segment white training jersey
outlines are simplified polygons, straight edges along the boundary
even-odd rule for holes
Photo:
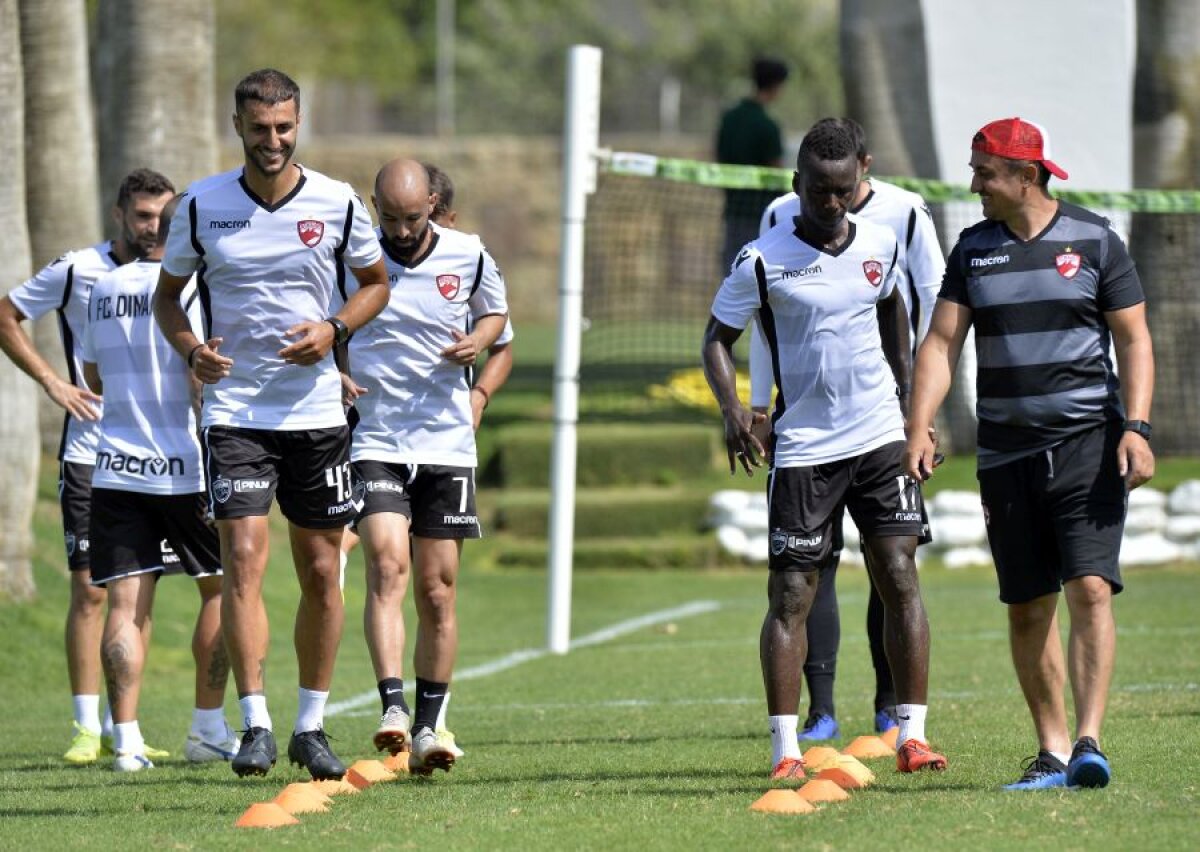
[[[82,339],[87,320],[88,304],[93,286],[98,278],[121,264],[107,241],[88,248],[66,253],[39,271],[35,276],[9,292],[8,296],[20,313],[31,320],[36,320],[53,309],[58,312],[58,324],[69,374],[68,379],[78,387],[86,388],[82,372]],[[80,420],[64,412],[65,425],[58,456],[62,462],[93,465],[99,434],[99,423]],[[98,410],[102,410],[101,403],[92,403]]]
[[[306,168],[294,191],[274,205],[267,204],[253,194],[239,169],[202,180],[189,188],[175,213],[162,266],[171,275],[185,278],[195,273],[205,325],[205,336],[223,338],[219,353],[234,360],[230,376],[204,388],[202,426],[224,425],[255,429],[304,430],[344,426],[339,375],[331,355],[312,367],[288,364],[277,353],[296,339],[284,338],[284,331],[300,322],[325,320],[334,290],[344,286],[347,267],[366,268],[379,260],[380,250],[366,208],[350,186]]]
[[[356,332],[349,343],[351,372],[356,382],[368,390],[355,403],[360,419],[353,433],[352,459],[412,464],[432,464],[473,467],[477,464],[470,394],[471,371],[443,357],[440,352],[453,343],[452,329],[467,333],[474,322],[487,315],[505,315],[508,311],[504,278],[478,236],[432,225],[432,246],[409,265],[385,251],[391,295],[387,308],[374,320]]]
[[[848,240],[834,255],[813,247],[797,237],[790,219],[744,247],[715,297],[711,313],[721,323],[742,330],[757,317],[780,388],[774,420],[776,468],[808,466],[857,456],[890,442],[905,439],[895,380],[882,348],[875,303],[888,296],[897,285],[897,243],[892,230],[850,215]]]
[[[160,270],[158,261],[139,261],[118,268],[99,279],[93,288],[83,346],[83,359],[96,365],[102,381],[105,404],[92,482],[95,487],[152,494],[184,494],[202,492],[204,484],[196,422],[190,394],[191,382],[187,364],[162,335],[152,313],[152,301]],[[194,282],[190,282],[183,295],[194,331],[200,329],[200,312]]]
[[[910,332],[914,352],[928,331],[946,265],[930,209],[920,195],[879,179],[869,178],[870,193],[852,212],[859,217],[891,228],[898,242],[899,287],[911,320]],[[769,406],[773,382],[767,350],[755,326],[751,331],[750,364],[752,406]],[[764,211],[760,225],[760,236],[778,224],[793,221],[801,212],[800,200],[793,191],[775,199]]]

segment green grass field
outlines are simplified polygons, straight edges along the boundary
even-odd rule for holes
[[[69,741],[70,707],[60,639],[66,592],[52,491],[45,487],[39,511],[38,600],[29,605],[0,604],[0,668],[6,734],[0,752],[0,847],[74,849],[322,848],[579,849],[939,848],[1190,849],[1200,846],[1197,733],[1200,716],[1200,657],[1196,653],[1200,568],[1192,564],[1128,572],[1128,591],[1116,600],[1121,644],[1104,744],[1114,766],[1114,782],[1106,791],[1003,793],[1036,745],[1008,659],[1004,617],[990,571],[925,568],[922,577],[934,641],[929,734],[951,761],[944,775],[899,776],[888,761],[874,762],[877,784],[813,815],[792,817],[752,813],[748,806],[768,788],[769,751],[756,645],[765,599],[765,572],[586,572],[575,577],[572,635],[583,644],[565,657],[543,655],[546,593],[542,572],[492,573],[472,566],[469,548],[460,591],[461,655],[449,720],[467,754],[451,774],[375,786],[356,796],[337,798],[330,813],[304,816],[300,825],[266,832],[233,828],[234,821],[252,802],[269,800],[303,772],[282,762],[266,779],[236,779],[226,765],[189,766],[176,757],[135,776],[118,776],[105,765],[69,769],[57,759]],[[196,597],[187,580],[169,579],[161,586],[140,722],[150,743],[180,752],[190,717],[192,672],[188,645]],[[846,570],[839,583],[844,635],[838,690],[840,720],[848,736],[868,731],[872,677],[864,636],[865,582],[862,571]],[[296,594],[283,536],[276,534],[267,588],[273,631],[267,685],[277,731],[289,731],[295,708],[295,666],[290,637]],[[362,562],[354,559],[347,589],[348,619],[331,700],[344,701],[375,687],[361,634]],[[372,701],[327,719],[335,747],[346,762],[368,756],[377,709]],[[654,613],[660,620],[625,633],[602,630]],[[700,614],[671,616],[668,611],[690,605]],[[239,722],[231,688],[227,718]]]

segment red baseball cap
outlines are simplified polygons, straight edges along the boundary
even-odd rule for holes
[[[1068,178],[1067,172],[1050,160],[1050,145],[1047,133],[1040,125],[1016,117],[992,121],[978,131],[973,138],[971,149],[1008,159],[1029,160],[1042,163],[1051,174],[1063,180]]]

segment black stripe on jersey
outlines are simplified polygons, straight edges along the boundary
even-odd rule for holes
[[[1090,299],[1076,300],[1056,300],[1007,304],[976,308],[973,312],[973,321],[977,336],[989,337],[1096,327],[1099,323],[1100,311],[1095,301]]]
[[[916,228],[916,210],[911,208],[909,215],[905,243],[906,249],[910,247]]]
[[[850,209],[851,213],[857,214],[861,212],[875,196],[875,192],[873,188],[870,188],[868,193],[861,203]]]
[[[776,423],[783,415],[786,409],[786,402],[782,388],[778,340],[775,319],[768,299],[767,284],[763,259],[760,254],[755,260],[755,272],[760,299],[759,320],[763,338],[768,347],[771,358],[772,373],[777,391],[775,409],[772,415],[772,424]]]
[[[306,182],[306,175],[302,174],[294,188],[286,195],[273,204],[269,204],[254,192],[249,186],[243,173],[237,180],[246,194],[254,203],[268,212],[276,212],[292,200],[301,190]]]
[[[980,447],[999,453],[1025,451],[1031,447],[1044,446],[1052,446],[1073,435],[1091,428],[1109,419],[1103,412],[1097,412],[1084,418],[1078,418],[1062,424],[1037,426],[1022,426],[1006,424],[999,424],[981,420],[978,425],[977,442]]]
[[[354,201],[350,200],[347,206],[346,217],[340,244],[335,248],[334,253],[336,275],[335,284],[340,294],[343,303],[348,301],[346,273],[345,266],[341,261],[348,244],[352,228],[354,211]]]
[[[481,251],[478,261],[475,274],[475,279],[470,291],[468,298],[473,297],[480,285],[484,266],[484,259],[483,254]]]
[[[184,311],[186,312],[190,310],[192,306],[195,302],[198,297],[199,293],[197,288],[187,300],[184,305]]]
[[[1081,388],[1095,387],[1107,383],[1109,374],[1106,368],[1103,355],[1098,354],[1083,359],[1067,362],[1009,367],[979,367],[977,374],[977,392],[979,398],[1014,398],[1055,394]]]
[[[68,374],[68,380],[74,385],[78,384],[78,376],[75,363],[73,335],[66,316],[65,309],[74,285],[74,264],[67,271],[66,281],[62,303],[56,311]],[[71,415],[67,413],[64,418],[57,459],[61,461],[64,457],[69,423]]]
[[[60,315],[60,322],[65,322],[65,318],[61,315],[66,308],[73,288],[74,278],[74,263],[67,269],[66,280],[62,298],[57,310]]]
[[[197,201],[194,196],[190,201],[188,209],[189,217],[190,239],[194,250],[198,256],[203,257],[205,253],[204,247],[199,240],[198,235],[198,222]]]
[[[202,312],[202,318],[204,329],[204,335],[206,340],[212,337],[212,326],[211,293],[204,276],[204,269],[202,266],[196,276],[197,282],[196,295],[200,300]]]
[[[769,228],[775,227],[777,223],[777,210],[773,209],[769,213]]]
[[[118,266],[123,265],[123,263],[121,260],[111,249],[107,253],[108,257],[112,260],[114,264]]]
[[[963,275],[974,278],[1011,274],[1021,274],[1056,269],[1056,256],[1069,246],[1072,252],[1080,255],[1083,267],[1093,267],[1102,249],[1100,240],[1085,238],[1069,241],[1053,238],[1044,238],[1041,242],[1022,245],[1008,243],[995,247],[979,249],[968,249],[962,253]],[[1007,261],[993,265],[973,268],[971,264],[974,259],[988,259],[1007,256]],[[1065,285],[1068,279],[1062,279]]]

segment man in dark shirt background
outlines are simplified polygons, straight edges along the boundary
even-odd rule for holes
[[[783,146],[780,126],[767,114],[766,106],[777,98],[789,73],[788,65],[776,59],[763,57],[754,59],[751,72],[756,92],[742,100],[723,114],[716,139],[716,160],[721,163],[777,167],[782,164]],[[722,252],[722,262],[727,270],[743,245],[757,237],[759,220],[766,205],[781,193],[770,190],[727,189],[724,212],[725,236]]]

